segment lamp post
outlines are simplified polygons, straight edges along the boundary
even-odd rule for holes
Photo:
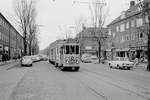
[[[147,45],[147,57],[148,61],[147,66],[147,70],[150,71],[150,1],[149,0],[145,0],[143,1],[139,0],[139,7],[141,8],[141,12],[144,19],[147,17],[148,23],[149,24],[146,24],[145,28],[147,26],[148,27],[147,34],[147,40],[148,38]]]

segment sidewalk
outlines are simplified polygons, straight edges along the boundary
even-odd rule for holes
[[[6,65],[12,63],[16,61],[14,60],[10,60],[5,62],[0,62],[0,66]],[[16,62],[18,61],[17,59]]]
[[[134,68],[140,70],[144,70],[145,71],[147,67],[147,63],[140,63]]]

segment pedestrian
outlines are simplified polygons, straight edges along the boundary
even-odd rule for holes
[[[2,53],[2,62],[4,62],[4,53]]]
[[[139,63],[139,61],[137,57],[134,59],[134,67],[138,67],[137,66]]]

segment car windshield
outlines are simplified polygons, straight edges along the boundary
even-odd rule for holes
[[[29,56],[24,56],[23,59],[31,59],[31,57]]]
[[[113,59],[115,60],[113,61],[129,61],[128,58],[122,57],[117,57]]]

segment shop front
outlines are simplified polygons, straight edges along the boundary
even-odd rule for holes
[[[3,50],[3,46],[4,45],[0,44],[0,61],[2,61],[2,56]]]
[[[140,58],[147,59],[147,47],[145,46],[141,46],[139,47],[132,47],[130,50],[130,56],[131,60],[134,60],[135,58],[142,59]]]
[[[116,49],[116,57],[122,57],[130,59],[130,48],[125,48],[121,49]]]

